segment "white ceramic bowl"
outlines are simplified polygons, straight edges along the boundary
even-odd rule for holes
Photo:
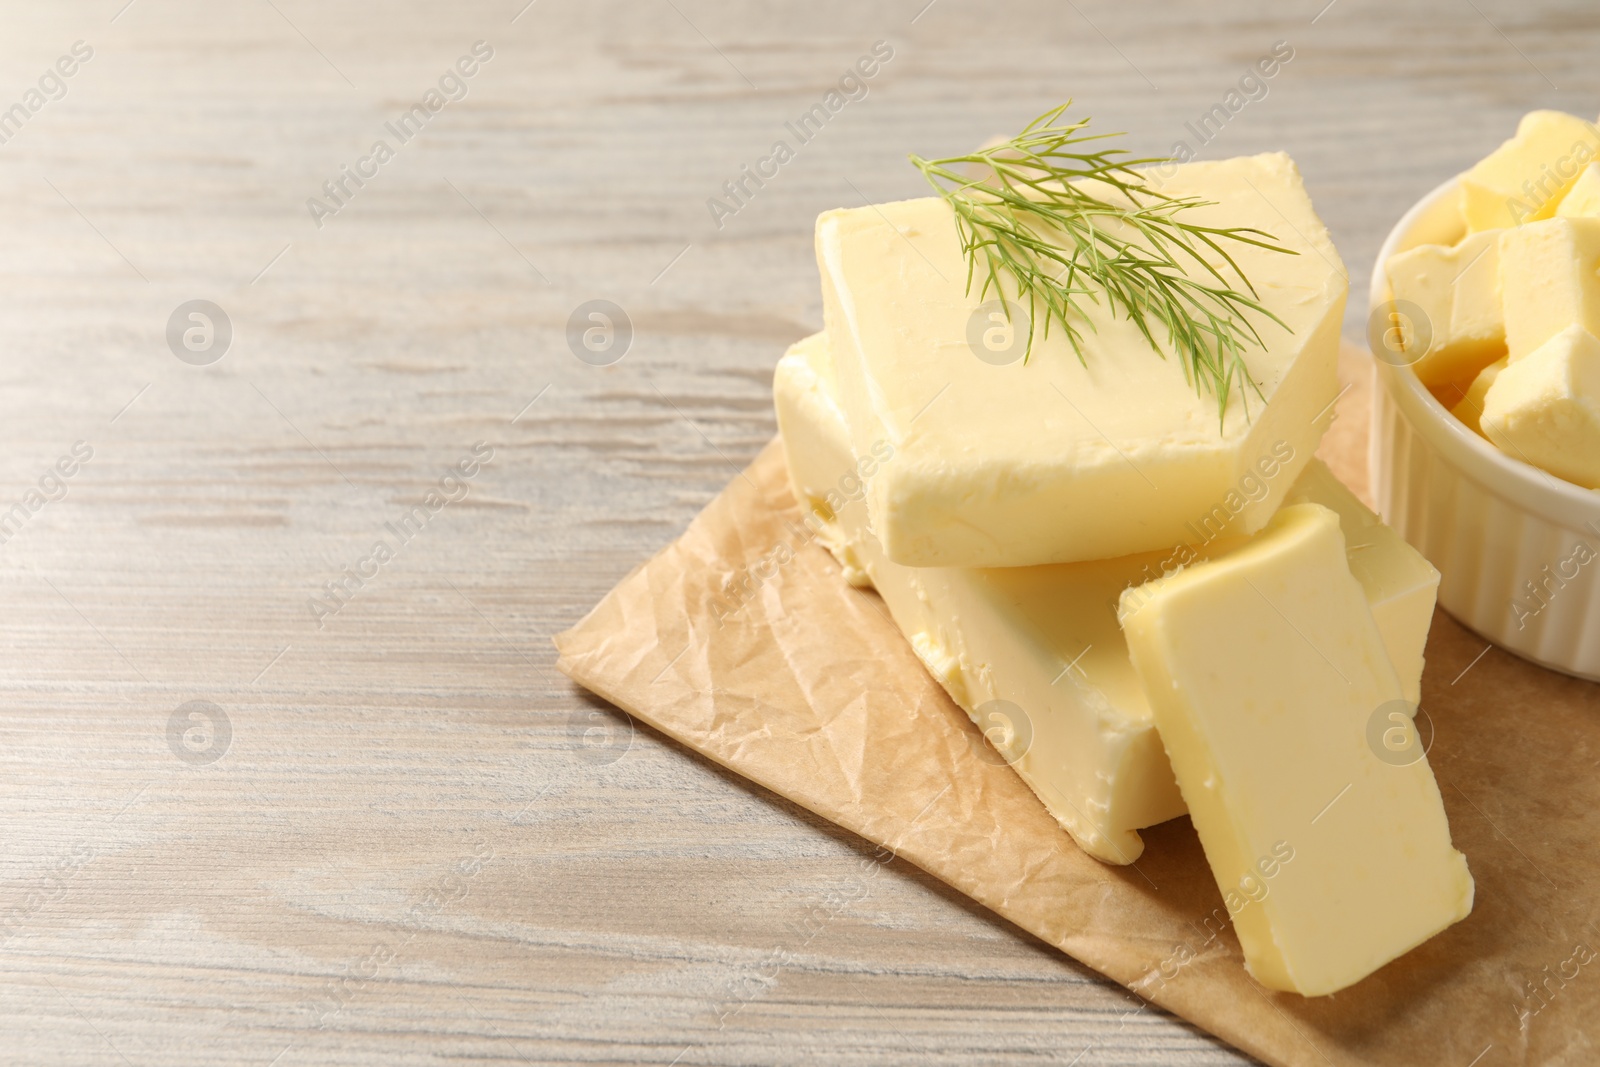
[[[1373,493],[1380,514],[1441,571],[1439,605],[1469,628],[1516,654],[1558,671],[1600,682],[1600,493],[1566,482],[1506,455],[1457,420],[1431,395],[1408,366],[1399,365],[1375,342],[1377,373],[1369,458]],[[1371,311],[1387,323],[1390,294],[1384,265],[1392,254],[1426,243],[1453,243],[1462,233],[1453,179],[1429,194],[1399,221],[1380,249],[1372,276]]]

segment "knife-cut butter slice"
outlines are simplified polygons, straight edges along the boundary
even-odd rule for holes
[[[1415,303],[1427,317],[1427,329],[1410,331],[1411,342],[1426,336],[1429,345],[1422,353],[1407,352],[1416,375],[1429,387],[1469,378],[1505,353],[1506,345],[1498,262],[1499,230],[1471,234],[1455,246],[1423,245],[1392,256],[1385,266],[1394,300]]]
[[[1267,987],[1314,996],[1344,989],[1468,914],[1475,889],[1464,857],[1453,848],[1438,787],[1406,714],[1402,689],[1362,590],[1349,570],[1338,515],[1316,504],[1286,506],[1252,542],[1219,559],[1197,564],[1123,600],[1122,620],[1131,654],[1214,876],[1225,897],[1251,973]]]
[[[1577,325],[1567,328],[1521,360],[1509,364],[1488,387],[1481,418],[1481,432],[1503,452],[1588,489],[1600,489],[1600,339]]]
[[[1200,546],[1084,563],[1007,569],[908,568],[889,561],[868,529],[863,491],[902,458],[881,440],[856,456],[834,395],[832,362],[825,334],[799,341],[779,362],[775,377],[776,406],[792,483],[810,524],[855,584],[874,584],[914,650],[937,680],[986,733],[1068,833],[1090,854],[1109,863],[1131,863],[1143,849],[1136,830],[1180,815],[1185,811],[1115,616],[1122,590],[1243,540],[1228,536]],[[1401,674],[1416,691],[1438,575],[1416,552],[1385,528],[1319,463],[1312,461],[1288,495],[1326,502],[1350,522],[1353,566],[1357,557]],[[1279,466],[1271,476],[1289,480],[1289,470]]]
[[[1600,217],[1558,217],[1518,227],[1503,234],[1500,247],[1500,273],[1508,357],[1513,365],[1570,325],[1579,325],[1600,336]]]
[[[1549,218],[1578,177],[1583,167],[1600,153],[1600,130],[1588,121],[1559,111],[1535,110],[1521,118],[1516,134],[1459,178],[1461,210],[1470,232],[1516,226],[1526,222]]]
[[[1056,322],[1047,340],[1040,322],[1030,359],[1023,358],[1027,329],[980,299],[980,284],[967,291],[968,272],[950,205],[937,197],[827,212],[818,219],[816,240],[827,329],[837,350],[839,394],[859,454],[880,440],[895,450],[897,461],[873,481],[867,495],[872,527],[891,560],[911,566],[1014,566],[1093,559],[1164,548],[1187,537],[1185,526],[1221,500],[1282,441],[1294,446],[1289,473],[1263,498],[1244,501],[1231,523],[1240,534],[1261,528],[1315,448],[1337,390],[1335,364],[1347,282],[1345,271],[1290,159],[1283,153],[1178,166],[1161,192],[1214,202],[1185,212],[1184,218],[1202,225],[1261,228],[1298,254],[1288,255],[1234,242],[1222,242],[1284,327],[1250,312],[1266,348],[1249,347],[1243,356],[1267,403],[1248,388],[1236,392],[1223,421],[1213,397],[1198,395],[1177,356],[1155,352],[1133,324],[1112,314],[1103,297],[1078,324],[1084,349],[1081,362]]]

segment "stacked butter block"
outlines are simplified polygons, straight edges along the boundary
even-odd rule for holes
[[[1422,245],[1394,255],[1386,265],[1393,299],[1420,309],[1423,326],[1402,335],[1401,348],[1420,379],[1459,420],[1509,455],[1588,489],[1600,487],[1600,201],[1600,128],[1585,119],[1555,111],[1534,111],[1523,118],[1515,135],[1458,179],[1459,226],[1456,243]]]
[[[1338,392],[1334,370],[1346,287],[1343,267],[1287,156],[1266,156],[1180,166],[1162,191],[1209,202],[1190,211],[1195,223],[1270,229],[1298,255],[1229,249],[1280,326],[1259,318],[1263,346],[1245,355],[1258,392],[1220,412],[1186,380],[1181,364],[1100,305],[1089,310],[1081,361],[1057,328],[1024,358],[996,358],[991,332],[1019,327],[966,289],[967,270],[950,207],[938,197],[825,213],[816,226],[826,331],[796,344],[779,363],[774,387],[794,493],[850,581],[875,586],[916,654],[1083,849],[1105,863],[1131,864],[1143,851],[1138,830],[1190,812],[1254,973],[1265,985],[1312,995],[1342,988],[1467,914],[1473,883],[1449,836],[1438,791],[1424,755],[1402,759],[1372,741],[1372,721],[1409,744],[1438,573],[1312,458]]]

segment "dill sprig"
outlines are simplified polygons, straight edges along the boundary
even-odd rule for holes
[[[1062,326],[1079,360],[1085,363],[1080,324],[1095,328],[1080,302],[1099,303],[1102,294],[1115,314],[1131,320],[1156,352],[1166,358],[1154,331],[1159,327],[1184,366],[1186,380],[1202,395],[1213,395],[1224,418],[1231,395],[1245,384],[1262,396],[1242,357],[1247,345],[1265,345],[1244,311],[1256,311],[1285,329],[1289,328],[1259,302],[1255,288],[1223,246],[1228,241],[1295,255],[1268,232],[1251,227],[1209,227],[1183,220],[1182,212],[1215,203],[1191,196],[1171,197],[1150,187],[1138,166],[1169,162],[1159,158],[1128,159],[1125,150],[1087,146],[1118,134],[1085,134],[1090,120],[1063,120],[1070,101],[1037,117],[1015,138],[969,154],[930,161],[911,154],[911,161],[953,209],[968,269],[967,292],[971,293],[980,259],[985,272],[979,300],[993,292],[1011,314],[1000,279],[1009,275],[1029,314],[1025,361],[1032,353],[1039,308],[1045,309],[1042,337],[1048,337],[1052,318]],[[1205,258],[1206,249],[1221,259],[1222,268]]]

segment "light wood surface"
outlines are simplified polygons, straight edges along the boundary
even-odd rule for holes
[[[1142,153],[1164,152],[1280,39],[1295,55],[1200,155],[1286,149],[1294,155],[1352,273],[1347,333],[1361,335],[1368,264],[1385,230],[1416,197],[1491,148],[1533,106],[1596,112],[1600,17],[1581,3],[976,3],[972,0],[754,5],[698,0],[315,4],[304,1],[27,3],[0,4],[0,110],[83,40],[94,52],[0,149],[0,516],[16,515],[0,553],[0,1061],[50,1064],[258,1064],[491,1062],[1228,1064],[1245,1060],[1014,930],[908,865],[896,862],[773,979],[766,962],[803,917],[847,885],[867,846],[623,719],[554,673],[550,642],[635,564],[666,543],[773,434],[768,378],[782,346],[821,323],[809,224],[821,208],[917,194],[905,152],[952,152],[1010,128],[1068,95]],[[718,230],[705,204],[882,39],[895,53],[855,99]],[[624,307],[635,338],[614,366],[586,365],[567,346],[568,315],[596,297]],[[174,308],[199,298],[221,305],[234,329],[229,350],[208,367],[179,361],[164,336]],[[480,441],[494,455],[382,565],[360,562]],[[480,39],[494,54],[407,144],[385,130]],[[305,203],[382,137],[395,154],[319,229]],[[321,620],[309,604],[350,564],[372,576]],[[224,735],[173,717],[192,700],[221,709]],[[68,478],[40,480],[79,440],[94,454]]]

